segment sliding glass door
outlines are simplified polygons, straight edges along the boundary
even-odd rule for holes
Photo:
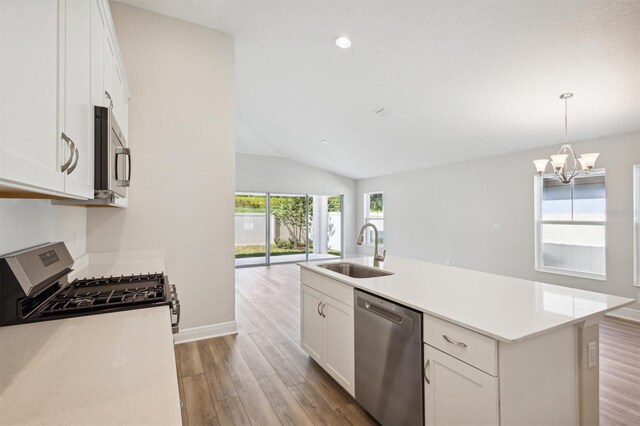
[[[236,266],[266,265],[270,264],[334,258],[342,258],[343,248],[343,197],[339,195],[307,195],[256,193],[236,193],[235,232],[236,236],[235,249]]]
[[[278,263],[300,261],[306,260],[307,244],[307,195],[270,194],[270,201],[272,221],[270,244],[270,264]]]
[[[236,265],[258,265],[267,263],[267,251],[266,242],[268,237],[267,204],[268,198],[266,193],[237,193],[235,197],[235,253]]]

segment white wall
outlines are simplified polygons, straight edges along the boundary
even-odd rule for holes
[[[156,249],[165,249],[166,270],[172,283],[177,285],[182,307],[181,329],[234,321],[234,178],[235,174],[234,97],[234,43],[231,37],[220,32],[117,3],[110,3],[132,95],[129,106],[129,139],[133,160],[128,209],[88,209],[88,252],[101,252]]]
[[[49,242],[64,241],[75,260],[86,253],[86,245],[87,209],[83,207],[55,206],[48,200],[24,199],[0,199],[0,255]]]
[[[297,194],[328,195],[344,195],[344,222],[345,254],[355,253],[355,241],[357,236],[355,226],[356,198],[356,183],[352,179],[280,157],[276,157],[246,154],[236,154],[236,192],[263,192]]]
[[[601,152],[596,166],[606,168],[607,209],[609,213],[607,227],[607,281],[598,281],[538,272],[534,272],[534,223],[533,178],[535,171],[532,160],[546,157],[559,148],[559,144],[548,148],[504,156],[358,181],[357,185],[358,201],[357,225],[363,222],[363,192],[384,191],[385,227],[385,247],[390,254],[444,263],[448,259],[456,266],[556,284],[630,297],[638,297],[638,288],[633,286],[633,245],[632,166],[640,161],[638,150],[640,143],[640,133],[635,133],[573,144],[577,152]],[[501,224],[501,232],[492,231],[492,224]]]

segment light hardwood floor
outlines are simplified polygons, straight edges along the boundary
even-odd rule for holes
[[[357,405],[347,393],[299,348],[299,273],[297,265],[288,264],[266,267],[236,269],[236,314],[239,331],[236,335],[176,345],[176,358],[181,398],[184,402],[183,424],[192,426],[213,425],[372,425],[376,422]],[[601,425],[640,425],[640,325],[606,318],[601,327]]]

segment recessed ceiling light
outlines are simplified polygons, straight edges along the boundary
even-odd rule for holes
[[[350,47],[351,46],[351,42],[350,39],[344,36],[341,36],[337,38],[335,42],[338,47],[345,49]]]
[[[321,143],[325,144],[329,144],[329,141],[324,139],[323,140],[322,138]]]

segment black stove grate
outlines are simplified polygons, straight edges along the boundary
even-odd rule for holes
[[[163,274],[153,273],[128,276],[92,278],[88,279],[76,280],[64,288],[43,306],[39,310],[39,315],[46,316],[89,311],[132,307],[131,306],[166,302],[167,298]]]

